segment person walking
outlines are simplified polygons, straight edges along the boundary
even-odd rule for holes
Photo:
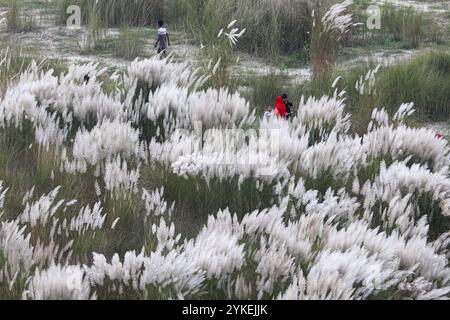
[[[170,47],[170,38],[166,28],[165,28],[163,20],[158,20],[158,25],[159,29],[158,30],[157,38],[154,48],[158,47],[158,54],[161,55],[161,58],[165,58],[167,55],[167,49],[169,45]]]

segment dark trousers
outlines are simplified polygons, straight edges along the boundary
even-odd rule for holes
[[[167,55],[167,50],[168,49],[164,48],[159,47],[157,52],[159,53],[157,54],[161,54],[161,58],[165,58]]]

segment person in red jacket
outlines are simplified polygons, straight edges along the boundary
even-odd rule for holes
[[[275,114],[277,117],[281,117],[284,119],[286,119],[286,105],[285,105],[281,96],[278,96],[276,99],[276,103]]]

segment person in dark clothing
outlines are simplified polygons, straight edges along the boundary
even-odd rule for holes
[[[156,48],[159,44],[158,50],[158,54],[161,54],[162,57],[166,57],[167,53],[167,47],[170,46],[170,40],[169,35],[165,27],[164,26],[164,21],[162,20],[158,20],[158,24],[159,28],[158,30],[157,39],[154,47]]]
[[[292,116],[293,105],[292,102],[290,102],[288,95],[285,93],[281,96],[286,107],[286,120],[291,120]]]

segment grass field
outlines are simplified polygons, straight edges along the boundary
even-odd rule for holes
[[[369,1],[295,1],[179,0],[97,1],[83,0],[69,1],[81,7],[81,28],[72,30],[64,25],[68,1],[0,0],[0,14],[5,11],[6,22],[0,36],[0,299],[238,299],[339,300],[366,299],[450,299],[450,147],[447,140],[450,104],[450,54],[448,1],[416,2],[410,6],[382,4],[380,30],[368,30],[365,24]],[[155,55],[156,19],[164,18],[171,36],[170,56],[164,60]],[[287,93],[293,103],[293,121],[263,115],[281,93]],[[436,133],[437,123],[445,128]]]

